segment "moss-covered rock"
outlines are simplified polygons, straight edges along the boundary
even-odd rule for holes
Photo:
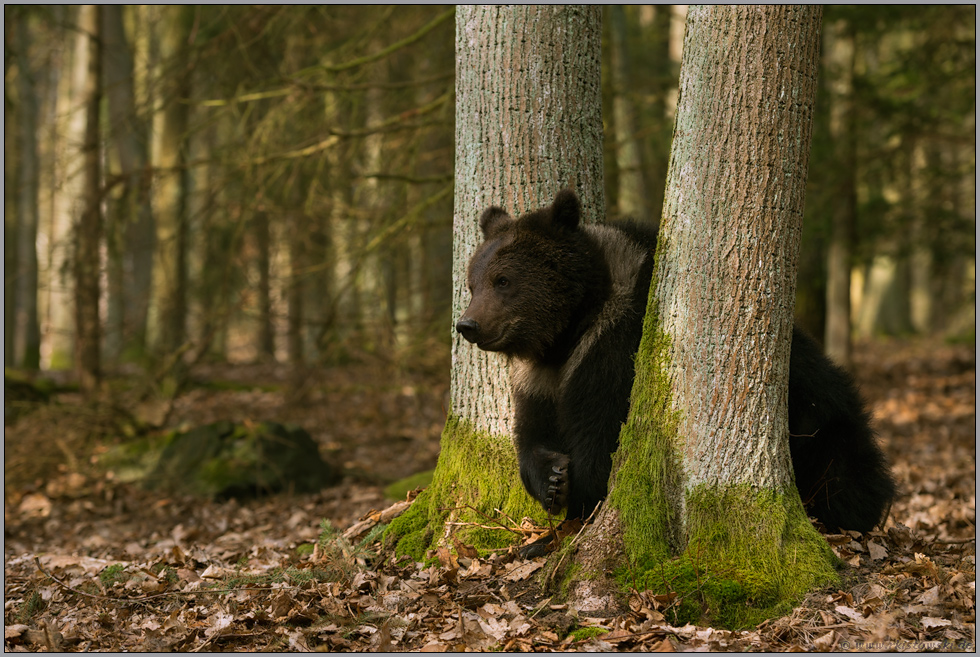
[[[181,431],[131,442],[112,450],[101,459],[102,466],[113,471],[119,480],[138,481],[147,488],[216,498],[243,497],[286,491],[301,493],[314,492],[339,481],[341,473],[321,459],[317,445],[305,430],[270,422],[253,425],[236,425],[226,420]]]

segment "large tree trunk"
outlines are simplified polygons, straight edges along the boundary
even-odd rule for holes
[[[40,335],[38,317],[38,262],[36,244],[39,212],[38,208],[39,176],[37,125],[38,106],[35,79],[30,63],[30,27],[27,16],[22,16],[16,29],[16,37],[18,72],[17,84],[19,129],[19,184],[17,210],[18,221],[16,293],[16,319],[14,327],[14,361],[18,366],[30,369],[38,369],[40,361]]]
[[[454,207],[453,316],[460,317],[468,302],[465,279],[466,263],[481,239],[477,217],[491,204],[507,208],[514,216],[549,203],[557,190],[567,185],[575,186],[582,201],[585,220],[596,221],[603,207],[600,71],[601,12],[598,7],[535,6],[459,6],[456,21],[456,177]],[[452,351],[451,407],[433,483],[406,514],[391,525],[391,535],[402,538],[398,549],[421,558],[426,548],[448,535],[447,514],[478,520],[481,516],[462,510],[468,505],[492,516],[498,508],[514,518],[530,515],[543,519],[543,512],[522,489],[511,434],[512,414],[507,365],[502,357],[477,350],[454,333]],[[513,542],[508,532],[496,532],[497,538],[483,537],[485,544]]]
[[[834,581],[830,550],[810,524],[793,483],[787,432],[787,392],[794,292],[818,59],[819,7],[745,7],[690,8],[677,114],[655,278],[637,362],[631,409],[616,458],[609,497],[576,557],[580,581],[572,583],[573,604],[586,611],[608,602],[611,588],[606,574],[629,565],[631,586],[682,592],[688,620],[706,614],[719,624],[741,626],[757,622],[814,585]]]
[[[101,158],[99,132],[102,79],[100,22],[101,6],[87,5],[81,8],[79,26],[82,33],[89,35],[88,74],[82,98],[86,109],[86,118],[83,148],[83,183],[84,204],[76,226],[75,241],[76,246],[74,266],[75,278],[75,368],[83,391],[92,392],[97,388],[100,378],[100,349],[101,330],[99,314],[100,290],[99,282],[100,264],[99,249],[102,233],[101,210]]]

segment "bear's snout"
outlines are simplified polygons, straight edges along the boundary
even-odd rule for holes
[[[480,329],[479,323],[472,319],[462,318],[456,325],[456,331],[462,335],[468,342],[476,344]]]

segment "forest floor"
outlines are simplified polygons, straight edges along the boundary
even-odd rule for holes
[[[826,536],[843,563],[840,585],[811,593],[791,614],[742,631],[670,624],[672,601],[633,591],[628,609],[604,618],[581,616],[543,594],[537,585],[546,559],[525,562],[503,553],[482,559],[460,544],[454,554],[442,550],[429,565],[379,555],[378,526],[404,506],[384,497],[384,484],[435,467],[448,398],[448,357],[416,369],[374,363],[314,372],[297,384],[282,367],[262,366],[194,370],[200,384],[178,398],[167,424],[192,426],[221,419],[286,422],[303,426],[320,442],[324,456],[347,472],[343,484],[312,495],[280,495],[257,500],[215,502],[149,493],[117,482],[90,466],[116,425],[66,392],[5,427],[4,623],[6,651],[106,651],[423,650],[623,651],[975,650],[976,349],[935,343],[892,341],[860,345],[856,352],[855,373],[871,406],[882,445],[891,460],[900,491],[883,532]]]

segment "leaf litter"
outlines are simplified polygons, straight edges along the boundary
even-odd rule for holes
[[[434,552],[426,564],[382,552],[381,529],[410,505],[410,499],[392,503],[366,472],[390,479],[412,473],[394,471],[389,444],[399,444],[411,468],[434,466],[442,418],[432,412],[445,404],[445,386],[433,376],[390,385],[391,374],[358,372],[342,386],[308,387],[316,403],[298,404],[277,391],[248,391],[251,420],[278,419],[289,409],[294,422],[308,427],[327,449],[341,453],[350,475],[342,485],[313,495],[216,502],[151,494],[72,467],[36,484],[8,490],[5,499],[5,649],[9,651],[476,651],[866,651],[973,650],[975,643],[975,352],[971,347],[899,342],[869,344],[856,352],[855,371],[873,411],[882,444],[893,464],[900,491],[883,531],[824,535],[844,565],[839,586],[812,592],[792,613],[744,631],[669,624],[673,595],[633,590],[627,610],[601,618],[580,615],[539,588],[546,559],[519,560],[512,551],[483,555],[460,541]],[[240,407],[241,391],[196,392],[178,403],[176,417],[204,423]],[[7,445],[20,438],[17,423],[5,429]],[[348,417],[335,417],[338,408],[353,409]],[[334,410],[324,425],[324,401]]]

